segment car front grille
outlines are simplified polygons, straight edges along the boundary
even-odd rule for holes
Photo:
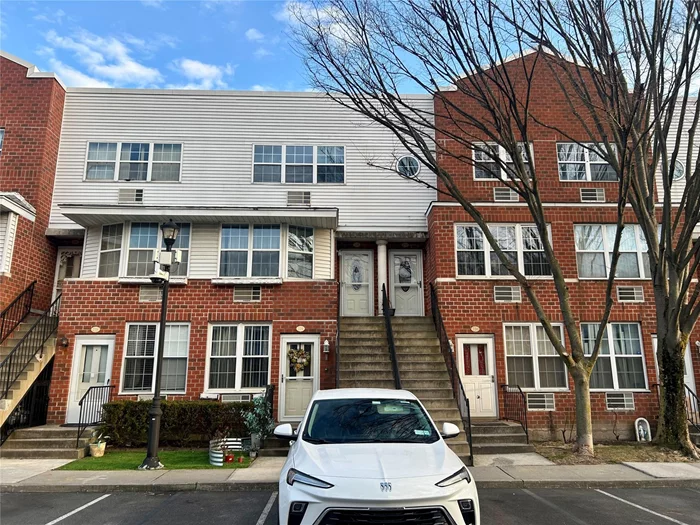
[[[348,525],[352,524],[381,525],[451,525],[451,521],[443,509],[438,507],[428,508],[366,509],[329,509],[318,524],[321,525]]]

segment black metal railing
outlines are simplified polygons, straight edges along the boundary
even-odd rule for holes
[[[37,353],[43,356],[43,347],[46,342],[56,330],[58,326],[61,295],[59,295],[49,308],[32,326],[29,330],[17,343],[9,354],[0,364],[0,399],[5,399],[12,385],[19,377]]]
[[[444,324],[438,303],[437,292],[432,282],[430,285],[431,309],[433,320],[439,339],[441,352],[444,358],[450,379],[453,396],[457,403],[464,428],[466,439],[469,446],[469,461],[471,467],[473,464],[473,451],[471,417],[469,400],[466,395],[459,374],[459,369],[456,362],[452,345]]]
[[[86,428],[103,422],[103,410],[104,404],[108,403],[111,399],[114,385],[109,385],[109,379],[108,384],[103,386],[93,386],[89,388],[81,398],[78,403],[80,409],[76,445],[78,449],[81,436]]]
[[[527,413],[527,399],[525,394],[519,385],[500,385],[503,392],[504,408],[502,419],[518,422],[520,423],[526,435],[527,444],[529,440]]]
[[[0,314],[0,343],[2,343],[29,314],[31,310],[36,281],[33,281],[30,285],[13,300]]]
[[[340,348],[341,326],[341,285],[342,284],[338,283],[338,289],[337,316],[336,329],[335,352],[335,387],[339,389],[340,383]]]
[[[382,284],[382,309],[384,318],[388,344],[394,378],[395,388],[398,390],[402,389],[402,386],[398,364],[391,320],[392,315],[391,306],[388,297],[385,284]]]
[[[688,385],[685,385],[686,395],[686,412],[688,423],[692,426],[700,433],[700,401],[698,397]]]

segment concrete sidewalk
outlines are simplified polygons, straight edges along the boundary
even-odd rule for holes
[[[21,476],[15,478],[4,476],[5,464],[0,462],[0,492],[108,492],[121,491],[164,492],[200,490],[205,491],[229,491],[274,490],[277,485],[281,468],[285,458],[260,457],[248,469],[132,471],[69,471],[51,470],[25,478]],[[689,487],[700,488],[700,463],[630,463],[617,465],[592,465],[570,466],[545,465],[529,466],[477,466],[470,469],[480,488],[592,488],[637,487]]]

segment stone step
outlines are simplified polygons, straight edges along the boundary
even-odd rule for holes
[[[426,371],[402,370],[400,366],[399,370],[402,381],[407,380],[407,381],[418,380],[428,380],[436,382],[441,382],[445,381],[449,382],[449,376],[447,372],[444,368],[440,371]]]
[[[356,317],[341,317],[341,325],[366,324],[383,324],[385,321],[382,316],[360,316]]]
[[[361,338],[347,338],[341,332],[340,344],[341,352],[346,352],[350,350],[354,350],[360,348],[382,348],[388,351],[388,343],[385,337],[383,338],[369,338],[365,337]]]
[[[447,440],[446,443],[453,452],[459,456],[468,456],[470,448],[468,442],[453,442],[453,440]],[[454,438],[455,440],[458,438]]]
[[[357,373],[364,372],[391,372],[393,371],[390,359],[378,361],[373,360],[369,361],[362,360],[352,361],[347,361],[341,358],[339,370],[341,374],[345,372]]]
[[[398,356],[402,355],[409,356],[419,355],[438,356],[442,358],[442,354],[439,346],[436,341],[434,344],[409,345],[403,344],[395,344],[395,348]]]
[[[421,332],[416,332],[415,335],[409,336],[405,333],[399,335],[395,333],[394,341],[397,352],[399,347],[411,347],[420,349],[425,348],[430,348],[439,347],[439,340],[433,336],[427,335]]]
[[[453,399],[453,393],[451,388],[444,388],[440,387],[436,388],[409,388],[404,385],[402,385],[405,389],[410,391],[422,402],[424,398],[427,399]]]
[[[351,352],[346,354],[345,349],[341,349],[340,354],[340,365],[351,363],[355,364],[358,363],[380,363],[383,365],[387,363],[391,366],[391,360],[388,351],[384,352],[377,352],[375,348],[372,353],[365,353],[359,352],[355,353]]]
[[[498,454],[515,454],[535,452],[534,446],[527,444],[480,444],[478,445],[474,444],[473,448],[473,452],[475,455]]]
[[[41,448],[33,449],[6,449],[4,445],[0,449],[0,457],[7,459],[72,459],[74,460],[83,458],[86,454],[86,450],[82,448],[50,449]]]
[[[428,409],[429,414],[434,421],[442,421],[461,420],[461,416],[457,407],[436,408],[432,409]]]
[[[397,355],[397,361],[402,374],[412,372],[430,373],[435,372],[442,372],[447,373],[446,364],[445,366],[444,360],[422,361],[414,361],[403,359],[399,359]]]
[[[431,317],[415,316],[392,316],[392,326],[415,325],[419,325],[430,326],[434,328],[434,324]]]
[[[341,370],[339,376],[340,381],[361,380],[381,380],[394,381],[394,375],[390,368],[388,371],[380,370]]]
[[[405,363],[416,363],[420,362],[441,363],[444,368],[445,364],[445,359],[439,351],[435,352],[430,351],[428,352],[422,352],[411,349],[411,352],[401,352],[397,347],[397,361],[401,367]]]
[[[393,389],[396,387],[393,379],[389,380],[369,379],[343,379],[341,378],[339,382],[339,388],[374,388]]]
[[[432,410],[447,409],[457,409],[457,405],[454,399],[450,397],[450,398],[421,399],[420,401],[429,412]]]
[[[474,434],[472,431],[472,440],[475,446],[483,444],[485,445],[492,444],[523,444],[527,443],[527,436],[522,432],[518,434]]]
[[[63,427],[51,425],[45,425],[47,426],[42,426],[20,429],[15,430],[11,435],[9,440],[16,439],[41,439],[64,438],[72,438],[74,442],[77,437],[78,427]],[[90,436],[95,428],[93,427],[89,427],[83,431],[83,436]]]
[[[414,391],[417,389],[428,389],[432,387],[440,386],[444,383],[444,387],[449,387],[449,380],[437,380],[428,378],[422,379],[406,379],[401,375],[402,388],[406,389],[410,391]]]
[[[8,439],[3,445],[2,450],[8,450],[33,449],[43,448],[41,449],[68,449],[76,447],[76,443],[77,431],[72,438],[52,438],[30,439]],[[89,444],[90,438],[81,438],[80,443],[84,448]]]
[[[513,435],[520,434],[524,435],[524,432],[522,428],[519,424],[515,425],[479,425],[472,422],[472,435],[491,435],[498,434]]]
[[[385,331],[381,330],[368,330],[360,331],[356,330],[348,331],[341,331],[341,341],[354,340],[358,340],[377,339],[382,341],[386,341],[387,339]]]

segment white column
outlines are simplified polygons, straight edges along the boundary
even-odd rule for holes
[[[387,240],[376,240],[377,248],[377,280],[378,286],[377,301],[379,314],[382,315],[382,285],[386,286],[388,295],[389,292],[388,287],[389,285],[387,277]]]

